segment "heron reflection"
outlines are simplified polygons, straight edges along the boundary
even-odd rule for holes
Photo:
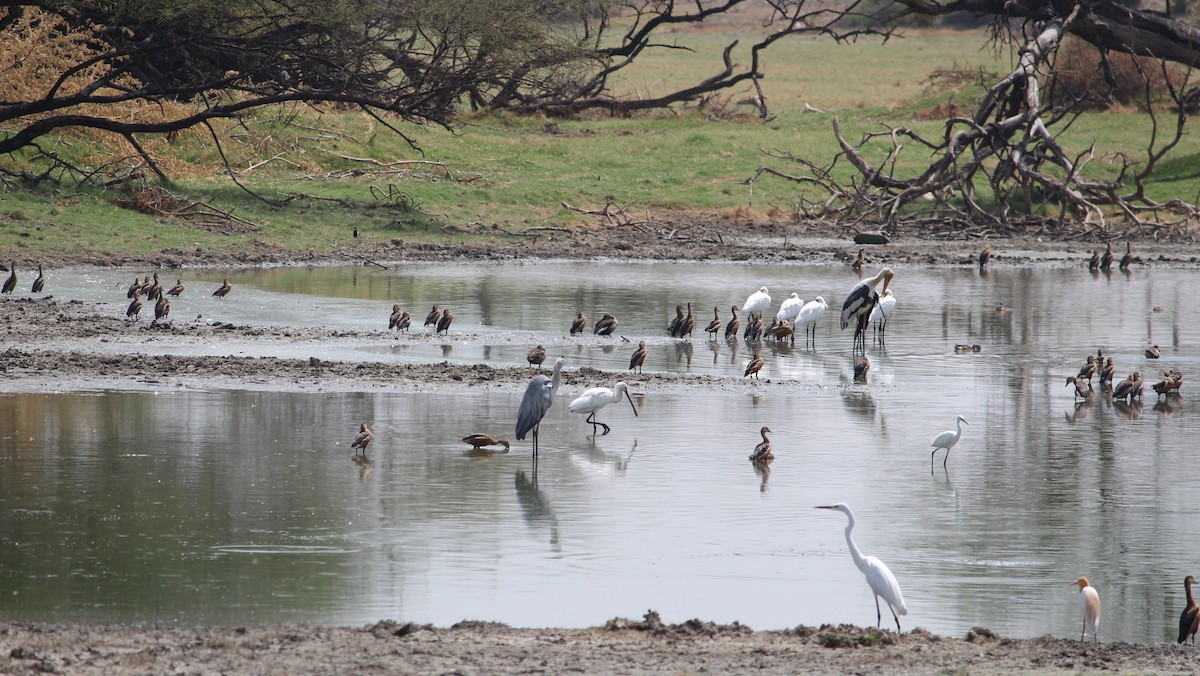
[[[514,476],[514,483],[523,518],[531,529],[537,531],[544,529],[548,530],[548,536],[552,551],[560,552],[558,521],[543,492],[539,489],[535,473],[532,480],[528,478],[523,470],[517,470]]]

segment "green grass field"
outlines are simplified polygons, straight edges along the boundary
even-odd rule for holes
[[[310,196],[276,208],[247,195],[225,176],[213,141],[197,131],[145,142],[175,180],[170,191],[233,212],[255,225],[238,231],[197,227],[176,218],[143,214],[115,205],[122,186],[103,189],[7,187],[0,210],[0,258],[63,254],[129,255],[152,258],[163,251],[205,249],[245,252],[257,249],[322,250],[355,225],[369,241],[396,238],[451,242],[477,236],[460,232],[496,225],[506,229],[585,222],[589,218],[565,209],[560,203],[595,209],[610,201],[650,215],[670,210],[710,209],[786,217],[798,199],[795,184],[765,177],[755,184],[752,198],[746,181],[762,163],[789,169],[763,152],[776,149],[815,159],[827,159],[837,151],[830,124],[836,113],[849,140],[888,125],[904,125],[936,138],[943,123],[915,120],[915,115],[951,100],[971,110],[984,82],[1010,69],[1010,54],[993,52],[980,32],[920,31],[884,44],[867,40],[842,46],[816,37],[779,42],[767,53],[765,89],[774,119],[765,125],[739,100],[750,95],[750,88],[724,93],[704,109],[685,108],[623,118],[592,115],[570,120],[519,118],[502,114],[466,116],[456,129],[404,127],[424,153],[361,114],[298,107],[258,112],[238,128],[228,122],[225,149],[246,186],[274,200],[299,193]],[[746,62],[751,35],[735,26],[682,32],[669,36],[695,51],[666,50],[648,55],[612,85],[620,94],[655,95],[711,75],[720,69],[719,51],[733,39],[742,39],[734,61]],[[1097,159],[1090,170],[1111,175],[1111,154],[1122,149],[1137,156],[1145,147],[1148,119],[1137,113],[1113,112],[1081,118],[1066,138],[1072,153],[1096,143]],[[1178,196],[1191,201],[1200,193],[1200,163],[1187,143],[1163,166],[1151,189],[1156,197]],[[117,141],[84,135],[62,136],[46,148],[86,163],[131,152]],[[953,89],[931,84],[928,76],[941,68],[976,74]],[[24,156],[0,158],[9,169],[35,166]],[[913,146],[903,166],[916,167],[928,158]],[[878,162],[886,149],[882,147],[867,158]],[[425,163],[383,167],[398,160]],[[804,112],[806,103],[827,113]],[[347,158],[368,158],[381,165]]]

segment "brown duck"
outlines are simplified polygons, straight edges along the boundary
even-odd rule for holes
[[[133,300],[129,305],[126,312],[126,317],[135,321],[136,321],[142,308],[143,303],[140,297],[140,291],[135,291]]]
[[[448,309],[444,309],[440,318],[437,323],[435,334],[444,332],[448,333],[448,331],[454,318],[453,313]]]
[[[3,284],[2,291],[3,294],[12,294],[15,289],[17,280],[15,260],[10,262],[10,275]]]
[[[432,325],[436,326],[441,314],[441,310],[439,304],[434,304],[431,311],[427,315],[425,320],[423,326],[428,326]]]
[[[587,318],[583,312],[579,311],[576,318],[572,322],[570,329],[570,335],[581,334],[586,328],[587,322]]]
[[[177,279],[177,283],[166,292],[168,295],[177,297],[181,295],[186,288],[184,284],[181,279]]]
[[[223,298],[231,291],[232,287],[227,277],[223,282],[223,283],[212,295],[219,298]]]
[[[601,335],[605,336],[612,335],[618,322],[616,318],[611,314],[604,314],[602,318],[595,323],[593,331],[594,335]]]
[[[641,372],[648,352],[645,341],[639,341],[639,345],[631,357],[629,370],[637,369],[639,373]]]
[[[757,445],[752,453],[749,457],[750,461],[763,462],[773,460],[772,445],[766,434],[771,432],[770,427],[764,426],[759,430],[762,437],[762,442]]]
[[[43,292],[45,284],[45,279],[41,263],[38,266],[38,275],[32,284],[31,291],[34,293],[39,293]]]
[[[738,315],[738,306],[734,305],[731,308],[731,318],[726,326],[725,332],[725,336],[727,339],[731,337],[736,339],[740,326],[740,319]]]
[[[546,351],[544,347],[540,345],[538,345],[528,352],[526,358],[528,363],[532,366],[540,366],[546,360]]]
[[[759,351],[756,351],[753,358],[747,365],[744,373],[744,377],[748,377],[753,374],[756,379],[759,379],[759,372],[764,365],[764,361]]]
[[[373,433],[364,422],[360,427],[359,433],[353,439],[350,445],[351,448],[356,450],[356,456],[361,449],[363,455],[365,455],[368,446],[373,439]]]
[[[709,334],[711,338],[715,339],[717,333],[721,330],[722,322],[719,317],[719,307],[714,307],[714,317],[708,324],[704,330]]]
[[[510,443],[506,440],[494,438],[490,435],[479,433],[475,433],[462,438],[463,442],[472,446],[473,451],[488,446],[503,446],[507,453],[510,449]]]

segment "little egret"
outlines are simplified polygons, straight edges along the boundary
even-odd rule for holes
[[[842,511],[848,518],[845,534],[847,544],[856,567],[864,574],[873,593],[877,608],[877,628],[881,627],[881,610],[878,599],[882,596],[889,606],[897,625],[897,632],[901,630],[898,615],[907,615],[907,608],[899,585],[894,575],[881,560],[873,556],[863,556],[851,536],[855,523],[853,512],[844,502],[834,505],[820,506],[816,508]]]
[[[842,331],[853,322],[855,323],[854,345],[857,349],[861,336],[863,349],[865,353],[865,329],[870,312],[878,301],[879,297],[874,288],[882,281],[883,283],[882,292],[886,293],[895,273],[889,268],[885,267],[872,277],[863,280],[854,285],[845,300],[841,313],[840,324]]]
[[[648,352],[645,341],[639,341],[639,345],[631,357],[629,370],[637,369],[639,373],[641,373]]]
[[[606,424],[595,420],[596,413],[609,404],[618,401],[623,394],[629,402],[636,418],[638,415],[636,407],[633,403],[625,382],[621,381],[616,383],[612,389],[604,387],[597,387],[586,390],[578,397],[569,403],[568,410],[572,413],[589,413],[588,418],[584,421],[593,425],[593,435],[598,425],[603,428],[603,435],[607,435],[612,429]]]
[[[596,335],[601,335],[605,336],[612,335],[618,322],[614,315],[610,314],[604,314],[600,320],[598,320],[594,326],[593,333]]]
[[[463,442],[472,446],[473,451],[488,446],[503,446],[507,453],[510,449],[510,445],[508,441],[501,439],[497,439],[487,434],[479,433],[475,433],[462,438]]]
[[[941,449],[945,449],[946,453],[943,464],[945,469],[949,453],[951,448],[955,446],[961,437],[963,424],[968,424],[964,417],[959,415],[956,422],[956,430],[947,430],[937,435],[930,443],[934,449],[931,454],[931,474],[933,470],[933,461],[937,450]]]
[[[805,303],[794,291],[788,298],[783,301],[776,316],[777,320],[782,321],[794,322],[799,316]]]
[[[876,336],[878,341],[881,346],[885,343],[885,335],[888,318],[894,312],[896,305],[896,300],[893,294],[892,290],[888,289],[880,296],[875,306],[871,311],[868,317],[868,322],[874,322]]]
[[[534,375],[528,384],[519,408],[515,434],[516,440],[524,440],[527,434],[532,432],[533,456],[536,460],[538,453],[538,432],[541,420],[549,409],[561,381],[561,372],[566,358],[559,356],[553,366],[552,377],[548,377],[543,374]]]
[[[6,279],[0,292],[4,294],[12,294],[16,286],[17,280],[15,260],[10,261],[10,276]]]
[[[1195,643],[1195,636],[1200,626],[1200,606],[1194,599],[1192,593],[1192,587],[1195,581],[1194,576],[1188,575],[1184,581],[1186,600],[1186,606],[1180,616],[1179,625],[1178,643],[1183,644],[1190,635],[1193,646]]]
[[[360,426],[360,430],[351,442],[350,447],[356,450],[356,456],[360,449],[365,457],[367,448],[373,439],[373,434],[366,424],[362,423]]]
[[[761,313],[769,309],[772,301],[766,286],[760,288],[757,292],[752,293],[741,307],[742,313],[748,315],[755,312]]]
[[[796,321],[796,326],[804,326],[806,335],[806,347],[808,344],[808,335],[810,325],[812,330],[812,344],[815,349],[815,336],[818,322],[823,316],[829,307],[826,302],[820,295],[813,300],[807,303],[803,306],[799,315]]]
[[[752,453],[749,457],[750,461],[763,462],[773,460],[772,445],[766,434],[771,431],[769,427],[764,426],[759,430],[762,437],[762,442],[757,445]]]
[[[719,317],[719,307],[714,307],[714,317],[705,328],[705,331],[710,335],[710,339],[716,339],[716,335],[720,330],[722,326],[722,321]]]
[[[35,279],[30,290],[34,293],[40,293],[44,290],[45,280],[42,265],[38,264],[38,275]]]
[[[231,290],[233,288],[228,279],[224,279],[223,284],[217,290],[213,292],[212,296],[218,297],[223,299]]]
[[[572,335],[583,333],[587,324],[587,318],[582,311],[578,311],[577,318],[572,322],[569,333]]]
[[[1084,622],[1080,640],[1083,641],[1089,628],[1090,628],[1096,642],[1099,643],[1099,628],[1101,609],[1101,603],[1098,593],[1095,588],[1090,585],[1086,577],[1081,577],[1077,580],[1069,583],[1079,587],[1081,603],[1084,616]]]

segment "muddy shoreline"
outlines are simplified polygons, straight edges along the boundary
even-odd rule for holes
[[[1118,671],[1129,673],[1193,672],[1200,664],[1200,653],[1192,646],[1111,644],[1094,645],[1046,637],[1013,641],[977,628],[964,637],[939,637],[917,628],[899,635],[847,626],[768,631],[697,621],[665,626],[652,612],[642,620],[617,620],[589,629],[518,629],[492,623],[464,622],[449,629],[382,621],[368,627],[175,627],[0,623],[0,673],[129,674],[179,672],[276,673],[465,673],[750,673],[970,672],[975,673]],[[162,326],[132,325],[107,306],[30,295],[25,277],[14,296],[0,300],[0,391],[42,392],[94,388],[234,388],[333,391],[354,389],[420,391],[442,388],[520,388],[528,381],[530,370],[481,365],[353,363],[306,359],[159,356],[152,359],[128,359],[99,348],[101,343],[168,336],[176,340],[205,339],[221,333],[263,343],[386,338],[386,332],[335,332],[293,327],[255,327],[180,321]],[[460,247],[383,242],[336,245],[326,252],[267,252],[251,255],[169,252],[153,259],[104,260],[63,256],[52,264],[150,267],[331,264],[350,262],[388,265],[390,261],[465,261],[566,259],[705,260],[847,265],[860,248],[841,233],[820,232],[797,238],[776,229],[745,229],[727,234],[694,228],[672,235],[593,230],[578,234]],[[903,239],[884,246],[864,247],[871,265],[973,265],[984,239]],[[993,266],[1082,265],[1095,240],[1046,241],[1030,237],[989,241]],[[635,391],[668,391],[697,387],[735,391],[806,386],[800,384],[670,373],[635,376],[621,372]],[[1200,267],[1200,245],[1136,240],[1136,267],[1156,265]],[[566,370],[564,388],[606,378],[594,369]],[[53,265],[47,265],[47,294],[53,294]],[[17,257],[19,270],[29,262]]]

